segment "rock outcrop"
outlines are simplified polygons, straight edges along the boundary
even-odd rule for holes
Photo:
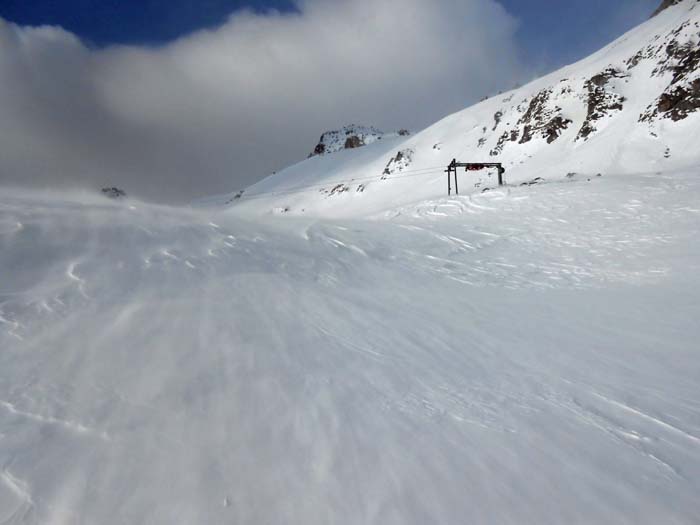
[[[107,187],[102,189],[101,188],[101,193],[106,197],[113,199],[121,199],[126,198],[126,192],[116,187]]]
[[[385,138],[410,135],[409,131],[402,129],[397,132],[391,133],[386,133],[377,129],[378,128],[353,125],[349,125],[337,130],[324,132],[321,136],[318,143],[309,157],[329,154],[348,149],[355,149]]]

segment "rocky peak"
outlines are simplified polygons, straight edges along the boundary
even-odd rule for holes
[[[407,136],[411,133],[404,129],[394,133],[385,133],[373,127],[369,127],[354,125],[348,125],[339,130],[327,131],[322,134],[310,157],[334,153],[342,150],[359,148],[385,138],[400,136]]]

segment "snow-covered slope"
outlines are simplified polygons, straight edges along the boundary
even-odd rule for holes
[[[467,162],[502,162],[507,167],[507,182],[517,184],[539,177],[557,181],[574,172],[586,176],[601,173],[607,175],[680,169],[700,164],[700,7],[697,0],[685,0],[667,7],[656,16],[592,56],[513,91],[492,98],[445,119],[414,136],[383,141],[364,148],[311,158],[284,170],[247,189],[234,203],[239,209],[255,213],[284,212],[296,215],[354,216],[371,214],[398,205],[446,194],[445,168],[453,158]],[[460,173],[462,192],[476,192],[495,185],[493,174]],[[215,202],[231,202],[230,196]]]
[[[390,220],[357,221],[272,220],[252,224],[223,210],[179,210],[121,201],[0,192],[0,524],[348,524],[406,525],[482,523],[517,524],[605,523],[626,524],[695,524],[700,513],[700,205],[700,177],[695,173],[600,178],[498,190],[470,197],[443,198],[395,211]]]

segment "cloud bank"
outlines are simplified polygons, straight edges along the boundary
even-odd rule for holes
[[[179,202],[243,187],[278,169],[305,157],[322,131],[353,122],[393,129],[404,127],[418,129],[500,87],[508,87],[523,75],[516,58],[515,20],[494,0],[300,0],[294,13],[236,11],[221,28],[197,32],[162,47],[117,47],[89,49],[75,36],[57,27],[21,28],[0,19],[0,183],[57,188],[119,186],[142,198],[166,202]]]

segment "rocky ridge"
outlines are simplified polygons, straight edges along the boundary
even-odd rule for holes
[[[384,138],[411,135],[408,131],[404,129],[391,133],[386,133],[372,126],[368,127],[351,124],[338,130],[327,131],[322,134],[317,144],[309,157],[329,154],[348,149],[355,149],[375,142]]]

